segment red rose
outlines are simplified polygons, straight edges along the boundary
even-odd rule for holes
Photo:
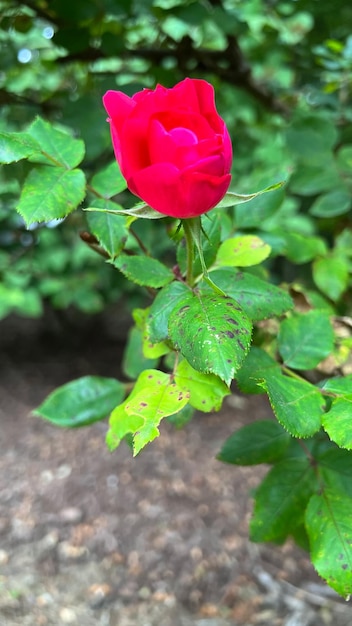
[[[218,204],[225,194],[230,184],[230,171],[232,160],[232,150],[230,138],[224,122],[215,109],[213,86],[203,80],[187,78],[169,90],[159,85],[154,90],[146,89],[130,97],[119,91],[108,91],[103,98],[104,105],[108,113],[115,155],[130,190],[154,209],[162,214],[178,218],[190,218],[203,214]]]

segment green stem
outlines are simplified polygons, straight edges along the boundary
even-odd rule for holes
[[[186,267],[186,283],[191,287],[193,287],[194,283],[193,269],[194,263],[194,239],[192,230],[192,226],[191,222],[196,218],[192,218],[188,219],[182,220],[183,227],[186,245],[186,256],[187,260]]]
[[[286,375],[299,381],[307,382],[305,378],[296,373],[290,369],[283,365],[281,365],[281,368],[282,370]]]
[[[203,273],[203,277],[205,281],[212,288],[215,293],[222,296],[226,296],[226,294],[210,279],[204,258],[201,242],[201,234],[202,230],[200,216],[183,220],[182,220],[186,242],[187,254],[187,268],[186,281],[192,288],[194,285],[193,269],[194,259],[194,245],[196,246],[200,261]]]

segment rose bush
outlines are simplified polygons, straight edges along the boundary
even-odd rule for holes
[[[103,98],[104,105],[108,113],[115,155],[130,190],[155,210],[165,215],[180,218],[191,218],[205,213],[218,204],[228,189],[231,177],[232,150],[230,138],[225,123],[216,111],[213,86],[203,80],[186,78],[171,89],[158,85],[155,90],[145,89],[131,98],[119,91],[108,91]]]

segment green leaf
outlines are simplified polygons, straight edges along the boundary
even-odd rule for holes
[[[352,415],[352,389],[349,397],[339,398],[333,400],[330,410],[323,415],[322,421],[322,425],[332,441],[342,448],[352,449],[352,423],[351,419]]]
[[[140,375],[143,370],[155,367],[157,363],[157,359],[155,358],[150,359],[145,357],[143,351],[143,334],[141,330],[134,326],[129,331],[126,345],[123,357],[122,367],[124,374],[131,379],[135,379]]]
[[[224,296],[205,294],[194,295],[190,294],[181,301],[172,312],[169,319],[169,335],[175,346],[192,366],[196,370],[205,373],[212,373],[218,376],[229,386],[234,374],[240,366],[249,348],[251,336],[251,323],[236,301]]]
[[[93,376],[86,376],[70,382],[58,388],[46,398],[46,399],[34,412],[34,414],[43,418],[60,427],[79,427],[88,425],[105,418],[111,411],[124,397],[124,385],[116,379]]]
[[[338,593],[348,599],[352,591],[352,530],[351,526],[352,512],[352,501],[351,496],[335,488],[331,490],[324,490],[322,494],[312,496],[307,508],[305,520],[310,543],[311,559],[319,575]]]
[[[302,264],[312,260],[319,256],[325,255],[327,252],[327,248],[325,242],[320,237],[302,235],[298,233],[285,232],[284,236],[286,244],[285,247],[285,254],[289,260],[297,264]]]
[[[323,168],[314,166],[310,167],[307,164],[304,168],[300,167],[296,170],[290,180],[289,186],[292,193],[307,196],[314,195],[337,188],[341,183],[336,167]]]
[[[334,345],[334,334],[330,320],[328,315],[320,310],[312,310],[304,314],[295,314],[285,320],[281,323],[278,335],[278,349],[286,365],[296,369],[312,369],[332,352]]]
[[[146,322],[149,335],[151,341],[156,342],[162,341],[168,338],[169,335],[168,326],[169,317],[172,311],[185,296],[190,293],[190,289],[186,284],[179,281],[174,281],[162,288],[155,298],[149,310],[149,314]]]
[[[119,215],[112,215],[108,213],[103,213],[93,212],[87,214],[87,219],[90,230],[97,238],[102,247],[106,250],[111,257],[115,257],[122,251],[128,236],[128,230],[126,224],[126,218]]]
[[[13,286],[10,287],[0,282],[0,319],[4,318],[12,312],[19,313],[28,317],[40,317],[43,313],[43,307],[41,299],[37,289],[31,288],[24,288],[20,286],[17,287]]]
[[[339,188],[331,191],[318,197],[309,209],[309,213],[314,216],[327,218],[341,215],[349,212],[351,205],[351,196],[347,188]]]
[[[121,173],[118,165],[116,161],[114,161],[107,166],[102,170],[93,176],[91,182],[91,186],[94,190],[105,198],[110,198],[119,193],[127,189],[127,183]]]
[[[331,120],[325,119],[316,115],[311,114],[295,119],[288,128],[286,134],[286,138],[288,146],[293,155],[301,162],[310,167],[317,166],[321,164],[325,167],[332,161],[332,149],[337,139],[337,131],[335,126]]]
[[[265,393],[262,384],[257,382],[264,380],[262,379],[275,378],[281,376],[281,369],[279,364],[264,350],[256,346],[252,346],[241,367],[236,374],[236,381],[240,390],[244,393],[255,394],[260,394]]]
[[[142,202],[137,204],[133,207],[129,209],[124,209],[122,208],[117,210],[107,209],[101,209],[93,207],[86,208],[86,211],[94,211],[105,212],[115,214],[129,216],[127,217],[138,219],[136,218],[149,219],[161,219],[167,217],[167,216],[158,212],[150,207],[146,203]]]
[[[39,144],[42,157],[35,160],[44,163],[54,163],[68,169],[74,169],[83,159],[85,151],[84,141],[74,138],[67,133],[60,131],[38,116],[28,129],[27,133]]]
[[[153,258],[145,256],[130,256],[122,253],[118,258],[113,261],[113,265],[118,269],[130,280],[139,285],[155,288],[163,287],[172,281],[175,277],[171,270],[164,265],[159,261]]]
[[[143,335],[143,354],[145,358],[159,358],[171,352],[171,348],[167,343],[163,342],[157,342],[155,343],[151,342],[147,329],[145,329]]]
[[[181,410],[174,414],[166,418],[167,422],[171,423],[175,428],[180,429],[184,427],[193,417],[195,410],[190,404],[186,404]]]
[[[262,384],[263,388],[267,391],[272,408],[279,422],[292,436],[302,438],[309,437],[320,430],[322,413],[324,408],[324,399],[318,389],[311,384],[303,380],[296,380],[283,375],[275,379],[272,377],[266,379]]]
[[[225,241],[219,247],[216,259],[215,265],[220,266],[252,266],[260,263],[270,255],[271,247],[258,237],[250,235],[245,235],[232,238]]]
[[[239,194],[231,191],[227,192],[216,208],[225,208],[248,202],[252,200],[265,193],[274,191],[281,188],[285,185],[285,181],[281,181],[272,185],[271,185],[264,189],[254,193],[250,194]]]
[[[325,391],[335,394],[338,396],[347,396],[349,399],[352,395],[352,373],[343,377],[334,377],[329,379],[322,384],[321,388]]]
[[[193,369],[186,360],[182,360],[179,364],[174,374],[176,383],[184,390],[190,393],[189,402],[192,407],[203,412],[212,412],[220,410],[224,396],[231,395],[228,386],[218,377],[213,374],[205,374]]]
[[[350,175],[352,168],[352,145],[344,145],[338,150],[337,155],[337,160],[339,168],[342,174]]]
[[[30,156],[34,153],[40,151],[40,147],[36,141],[27,133],[12,133],[0,132],[0,163],[7,164],[21,160]]]
[[[136,323],[137,328],[142,332],[142,351],[144,358],[151,359],[158,358],[169,353],[171,351],[171,347],[163,341],[157,342],[153,342],[150,337],[148,328],[147,324],[147,320],[149,313],[149,308],[145,309],[133,309],[133,317]]]
[[[255,542],[266,541],[282,541],[289,535],[302,523],[306,506],[316,486],[316,478],[310,462],[307,458],[297,458],[293,459],[285,459],[276,464],[269,472],[255,493],[255,503],[253,515],[250,525],[250,539]]]
[[[24,219],[27,225],[37,222],[48,221],[55,219],[64,217],[74,210],[80,203],[83,199],[85,194],[85,176],[81,169],[67,170],[60,167],[45,166],[41,166],[30,171],[25,182],[17,209]]]
[[[314,262],[312,268],[314,281],[318,288],[333,301],[337,301],[346,289],[348,285],[349,276],[347,263],[344,259],[337,256],[329,256],[324,258],[318,259]]]
[[[254,465],[264,463],[273,463],[281,459],[291,438],[277,422],[272,420],[259,420],[251,424],[244,426],[231,435],[224,443],[220,452],[217,456],[218,460],[228,463],[239,465]]]
[[[261,228],[264,221],[275,214],[281,206],[285,197],[285,191],[282,189],[276,189],[273,193],[262,195],[250,201],[246,207],[242,206],[236,206],[235,211],[235,221],[237,228]]]
[[[175,414],[187,404],[189,399],[189,394],[185,392],[173,381],[173,377],[157,370],[149,369],[141,373],[132,392],[123,404],[115,408],[110,417],[110,429],[107,435],[107,444],[110,450],[116,448],[124,437],[130,433],[133,435],[134,456],[149,442],[153,441],[159,434],[158,427],[162,418]]]
[[[282,314],[293,307],[293,302],[288,293],[278,287],[267,282],[247,272],[236,271],[234,268],[223,268],[211,272],[211,277],[215,284],[219,287],[229,296],[238,302],[251,320],[256,321]],[[202,283],[201,287],[205,292],[209,291],[209,287]]]
[[[318,469],[320,478],[323,482],[324,486],[329,489],[344,491],[352,498],[352,483],[351,479],[352,473],[352,452],[334,447],[327,450],[314,456],[318,462]]]

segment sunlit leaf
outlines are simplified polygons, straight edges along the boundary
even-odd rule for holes
[[[213,374],[205,374],[193,369],[186,360],[182,360],[177,367],[174,374],[176,383],[183,389],[189,392],[190,396],[189,401],[191,406],[198,410],[205,412],[211,412],[220,410],[224,397],[230,394],[228,386],[218,377]]]

